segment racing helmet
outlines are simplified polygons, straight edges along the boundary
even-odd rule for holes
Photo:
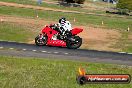
[[[66,19],[67,18],[63,17],[59,19],[59,23],[63,22],[61,21],[66,21]]]

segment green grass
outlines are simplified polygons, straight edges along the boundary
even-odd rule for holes
[[[21,42],[25,42],[29,41],[29,39],[34,37],[33,34],[33,32],[27,27],[20,24],[5,22],[0,22],[0,37],[1,35],[0,40],[12,41]]]
[[[29,5],[38,6],[51,8],[65,10],[70,10],[84,12],[94,12],[92,11],[86,10],[79,7],[75,7],[69,8],[62,6],[54,4],[49,4],[44,2],[40,5],[38,5],[36,1],[38,0],[34,1],[36,0],[32,1],[34,0],[2,0],[0,1],[7,2],[11,2],[21,4]],[[102,11],[98,11],[101,13],[102,13]]]
[[[38,6],[50,8],[56,9],[67,10],[76,11],[80,12],[93,13],[96,15],[98,14],[102,14],[106,15],[104,7],[105,8],[107,8],[108,6],[108,4],[101,1],[97,1],[95,2],[91,0],[86,0],[87,4],[84,5],[84,8],[78,7],[67,7],[54,4],[49,4],[44,2],[40,5],[38,5],[36,1],[38,0],[2,0],[0,1],[7,2],[11,2],[21,4],[29,5]],[[111,8],[115,8],[115,5],[111,4],[109,4],[109,9],[111,6]],[[117,16],[117,17],[120,15],[114,15],[110,14],[113,16]],[[55,0],[53,1],[57,1],[59,0]],[[51,2],[54,0],[49,1]]]
[[[10,15],[17,16],[25,17],[29,17],[31,18],[36,17],[36,13],[38,13],[40,18],[47,20],[56,21],[58,21],[59,18],[63,16],[65,17],[73,23],[74,16],[75,17],[77,22],[74,24],[81,25],[87,25],[91,24],[95,25],[102,26],[101,23],[103,21],[104,21],[104,25],[102,25],[108,28],[121,29],[125,29],[123,30],[127,29],[127,28],[129,25],[131,30],[132,28],[132,20],[130,19],[120,18],[112,17],[114,18],[108,17],[99,16],[89,15],[79,14],[67,13],[59,12],[47,11],[37,10],[37,11],[32,9],[20,8],[11,7],[1,6],[0,9],[0,14]]]
[[[89,84],[81,86],[76,83],[76,76],[78,73],[78,69],[80,66],[84,68],[87,72],[89,74],[128,74],[132,75],[132,67],[116,65],[101,64],[97,63],[81,62],[75,61],[59,60],[55,60],[31,58],[22,58],[10,57],[0,56],[0,87],[3,88],[107,88],[105,87],[112,88],[130,88],[132,87],[132,83],[128,84]]]
[[[132,31],[128,32],[129,31],[121,31],[121,35],[122,33],[121,38],[118,39],[116,43],[117,44],[112,45],[113,48],[121,49],[122,52],[130,52],[128,53],[132,52],[132,40],[128,37],[131,36],[132,32]]]
[[[67,7],[54,4],[49,4],[44,2],[40,5],[38,5],[36,1],[38,0],[2,0],[0,1],[7,2],[11,2],[21,4],[29,5],[38,6],[51,8],[65,10],[70,10],[74,11],[85,12],[90,13],[88,12],[92,13],[90,12],[95,13],[99,13],[103,14],[106,12],[103,10],[104,11],[100,10],[95,10],[93,11],[88,8],[89,9],[83,9],[79,7]],[[98,5],[98,6],[102,7],[101,1],[100,4],[98,1],[97,3],[92,1],[86,0],[88,1],[89,5],[94,4]],[[103,6],[106,5],[108,4],[103,4]],[[54,1],[58,1],[56,0],[54,0]],[[52,3],[53,0],[52,1],[51,1]],[[89,2],[90,2],[91,3],[89,3]]]

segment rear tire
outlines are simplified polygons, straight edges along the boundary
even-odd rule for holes
[[[35,39],[35,44],[39,46],[43,46],[47,44],[47,40],[49,38],[45,35],[44,34],[42,39],[40,39],[39,34]]]
[[[71,38],[75,39],[75,42],[70,41],[72,40],[67,40],[67,44],[66,42],[67,45],[67,48],[71,49],[75,49],[79,48],[82,44],[82,38],[81,38],[78,36],[74,36]]]

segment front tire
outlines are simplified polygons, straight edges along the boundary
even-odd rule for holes
[[[67,40],[67,48],[71,49],[75,49],[79,48],[82,44],[82,38],[81,38],[78,36],[73,36],[70,38],[75,39],[75,41]]]
[[[47,40],[49,38],[45,35],[44,34],[41,40],[39,34],[35,39],[35,44],[39,46],[43,46],[47,44]]]

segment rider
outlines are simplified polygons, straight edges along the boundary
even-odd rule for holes
[[[67,21],[65,17],[61,17],[63,18],[59,19],[59,24],[58,22],[59,28],[60,30],[62,35],[64,35],[66,31],[71,31],[72,29],[71,25],[69,21]]]

